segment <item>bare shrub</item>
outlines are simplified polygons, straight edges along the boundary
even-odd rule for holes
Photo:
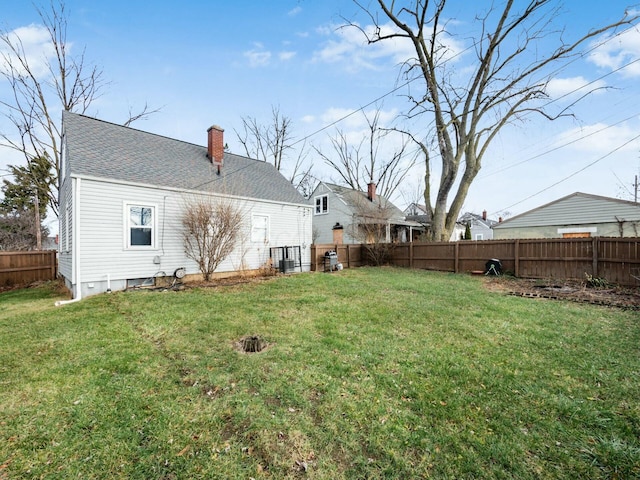
[[[378,200],[372,201],[362,199],[356,206],[352,221],[348,228],[349,235],[357,241],[361,243],[368,256],[368,260],[379,266],[385,264],[389,259],[395,245],[392,241],[391,228],[391,219],[393,212],[391,206]]]
[[[243,215],[241,210],[228,201],[210,201],[203,200],[192,202],[186,206],[182,220],[183,230],[183,237],[186,255],[198,263],[199,269],[205,281],[210,280],[211,276],[218,267],[235,249],[240,237]]]

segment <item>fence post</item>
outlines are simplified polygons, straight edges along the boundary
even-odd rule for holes
[[[57,265],[56,258],[56,251],[52,249],[49,253],[50,258],[51,272],[51,276],[54,280],[57,276],[57,273],[56,269]]]
[[[455,242],[454,251],[454,273],[458,273],[459,267],[459,242],[457,241]]]
[[[409,245],[409,268],[413,268],[413,257],[414,253],[413,250],[413,242],[410,242]]]
[[[514,244],[514,273],[515,277],[519,277],[520,270],[519,261],[520,258],[519,245],[520,242],[519,239],[515,239]]]
[[[592,274],[594,278],[596,278],[600,275],[598,275],[599,265],[598,266],[599,261],[598,257],[599,239],[598,237],[593,237],[592,242]]]

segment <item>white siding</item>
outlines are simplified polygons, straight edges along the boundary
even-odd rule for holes
[[[493,229],[497,230],[507,228],[532,227],[563,225],[579,225],[607,223],[616,223],[616,217],[628,221],[640,221],[640,206],[627,202],[582,194],[574,194],[567,197],[506,220]]]
[[[578,228],[589,228],[592,236],[637,236],[640,229],[640,206],[631,202],[623,201],[606,197],[601,197],[578,192],[504,221],[494,226],[494,238],[498,239],[511,238],[561,238],[564,230],[568,231]]]
[[[73,239],[72,237],[73,233],[72,213],[73,205],[72,196],[73,188],[71,179],[67,177],[63,183],[60,190],[59,233],[59,242],[58,269],[61,276],[65,278],[67,286],[71,287],[73,271],[72,255]]]
[[[171,276],[177,268],[184,267],[189,275],[199,273],[196,263],[185,256],[182,235],[181,215],[188,204],[202,197],[180,192],[92,180],[82,179],[79,238],[81,279],[83,296],[106,291],[107,275],[110,279],[112,291],[125,288],[127,279],[149,278],[162,271]],[[285,246],[301,246],[303,269],[310,270],[311,218],[311,206],[287,205],[238,199],[233,201],[244,214],[242,241],[231,257],[223,262],[216,272],[227,272],[242,269],[257,269],[268,261],[270,247]],[[156,239],[155,248],[141,249],[127,249],[126,243],[125,203],[155,206],[156,220]],[[251,242],[250,231],[252,212],[269,216],[270,242]]]

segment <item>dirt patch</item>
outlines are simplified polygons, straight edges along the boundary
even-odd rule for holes
[[[255,335],[250,335],[242,338],[234,343],[234,347],[237,351],[250,354],[253,353],[258,353],[263,351],[269,347],[269,343],[265,340],[259,336]]]
[[[499,277],[484,277],[484,283],[487,289],[511,295],[533,298],[542,298],[587,303],[626,309],[640,310],[640,287],[624,287],[618,286],[590,287],[584,282],[566,280],[562,281],[537,279],[522,279],[506,276]]]

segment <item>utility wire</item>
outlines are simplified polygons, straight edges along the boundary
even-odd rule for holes
[[[595,131],[594,131],[570,141],[549,149],[526,159],[506,166],[498,170],[493,171],[479,177],[481,179],[489,177],[496,174],[501,173],[512,168],[523,164],[546,155],[583,140],[591,136],[601,133],[606,130],[614,127],[620,124],[630,120],[640,115],[640,111],[630,116],[612,124]]]
[[[640,134],[639,134],[621,145],[602,156],[593,161],[587,165],[556,182],[551,185],[519,201],[500,210],[503,211],[513,207],[522,203],[554,187],[573,177],[587,169],[621,149],[636,140],[640,138]]]
[[[370,106],[382,100],[423,77],[419,75],[408,80],[373,100],[326,125],[325,125],[300,139],[290,144],[288,148],[294,147],[297,144],[305,142],[310,138],[338,124]],[[619,32],[603,41],[596,44],[589,49],[582,52],[569,62],[565,63],[559,68],[544,77],[547,78],[562,71],[570,64],[585,57],[590,53],[635,27],[631,26],[626,29]],[[614,70],[603,75],[588,83],[549,101],[540,108],[543,108],[566,97],[615,73],[635,63],[640,61],[640,57]],[[552,149],[493,173],[492,174],[498,173],[514,166],[516,166],[554,151],[581,140],[598,132],[591,132],[593,133]],[[466,48],[455,53],[449,60],[454,59],[459,56],[476,47],[482,40],[476,40]],[[223,178],[217,176],[211,179],[194,186],[193,189],[197,189],[207,184],[212,183]],[[616,125],[634,117],[630,117],[606,128]],[[249,165],[230,173],[232,174],[249,167]],[[417,154],[420,149],[416,149],[413,154]],[[524,202],[527,198],[516,204]],[[615,150],[608,154],[612,154]]]
[[[316,135],[349,118],[357,113],[387,97],[417,80],[424,78],[419,75],[406,81],[402,84],[396,87],[364,105],[303,137],[289,145],[289,148],[303,142]],[[569,65],[585,57],[592,52],[625,33],[635,28],[633,25],[594,45],[589,49],[580,53],[572,60],[567,62],[554,71],[542,77],[547,78],[562,71]],[[632,64],[640,61],[639,58],[580,87],[557,98],[551,100],[542,106],[547,106],[603,78],[623,69]],[[475,48],[482,40],[476,40],[466,48],[457,52],[449,58],[448,62],[458,57],[470,50]]]

